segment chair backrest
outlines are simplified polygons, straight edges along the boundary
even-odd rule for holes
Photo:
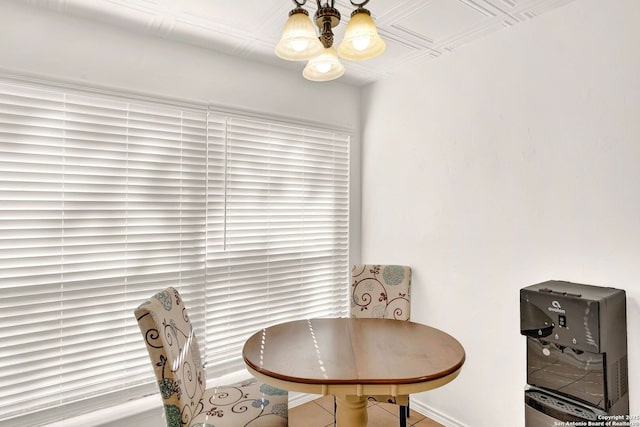
[[[143,303],[134,311],[150,357],[163,401],[168,425],[189,425],[189,421],[201,410],[198,405],[206,387],[206,383],[198,343],[181,296],[176,289],[170,287],[154,295],[150,300]]]
[[[410,320],[410,302],[411,268],[406,266],[390,265],[354,265],[352,269],[351,294],[351,302],[350,313],[351,317],[376,318],[386,318],[400,320]]]

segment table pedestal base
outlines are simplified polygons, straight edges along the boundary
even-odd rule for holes
[[[367,412],[367,406],[368,402],[366,396],[357,396],[350,395],[346,396],[336,396],[337,406],[336,417],[337,427],[366,427],[368,419]]]

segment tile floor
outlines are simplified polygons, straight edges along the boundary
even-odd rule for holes
[[[304,404],[289,409],[289,427],[333,427],[333,396],[326,396]],[[399,411],[398,406],[384,403],[371,402],[368,407],[368,427],[399,427],[398,413]],[[445,427],[440,424],[428,418],[411,408],[411,412],[410,416],[407,420],[407,427]]]

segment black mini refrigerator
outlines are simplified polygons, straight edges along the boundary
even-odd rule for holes
[[[524,395],[525,407],[525,427],[548,427],[562,425],[610,425],[614,420],[619,425],[628,425],[629,408],[626,315],[626,296],[624,290],[560,281],[548,281],[521,289],[520,300],[521,334],[526,336],[527,356],[527,384]]]

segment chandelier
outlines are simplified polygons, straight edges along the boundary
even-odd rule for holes
[[[370,1],[365,0],[360,3],[350,0],[351,4],[356,8],[352,13],[346,28],[344,37],[337,50],[333,47],[334,35],[332,29],[339,24],[341,17],[340,13],[335,7],[335,0],[328,1],[322,6],[321,0],[317,0],[317,10],[315,14],[315,21],[320,33],[319,38],[308,13],[302,6],[306,5],[306,0],[292,0],[297,7],[290,11],[281,39],[275,49],[276,55],[282,59],[294,61],[309,61],[303,71],[303,75],[306,79],[314,81],[327,81],[339,78],[344,74],[345,70],[337,55],[348,60],[364,60],[373,58],[384,52],[385,44],[378,34],[377,29],[369,11],[363,7]]]

